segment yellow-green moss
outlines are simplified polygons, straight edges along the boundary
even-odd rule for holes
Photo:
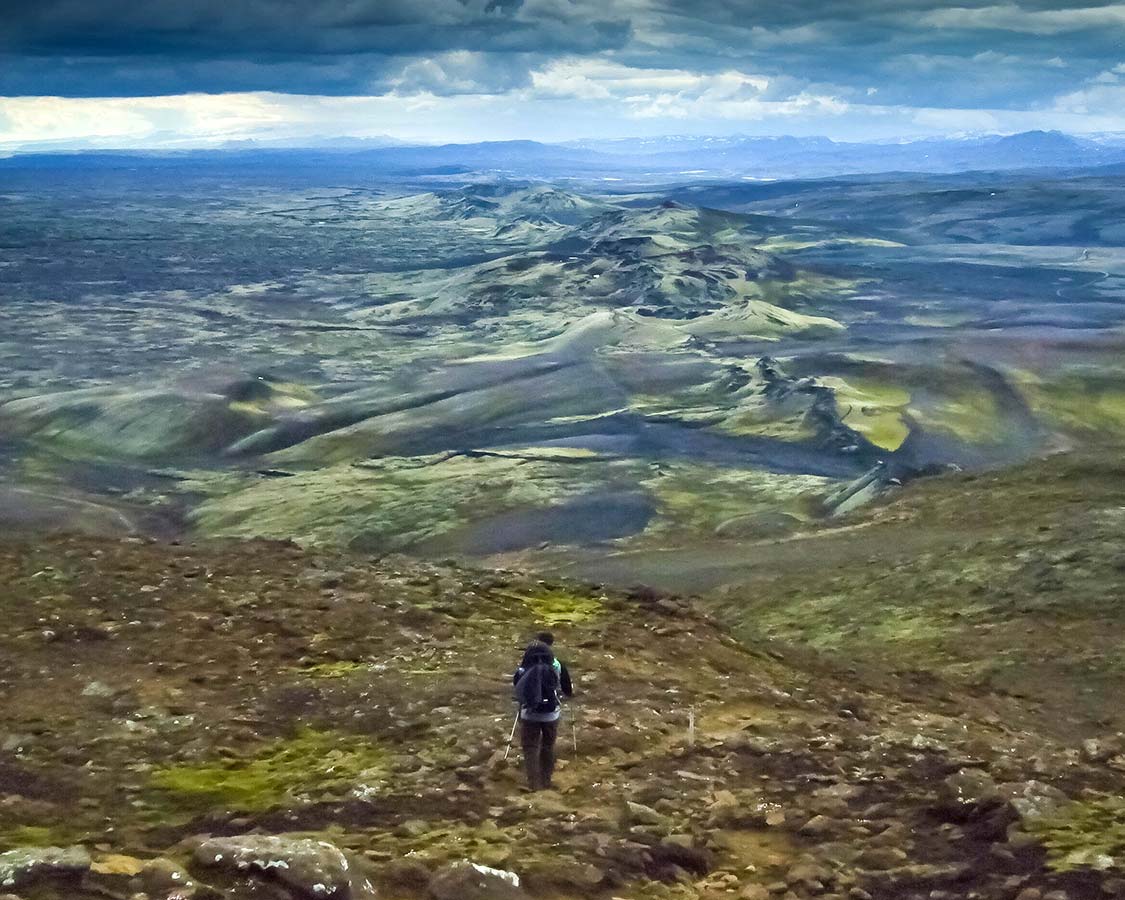
[[[977,444],[995,444],[1005,439],[999,426],[1005,419],[996,397],[985,388],[976,389],[966,386],[943,395],[933,404],[925,407],[913,406],[909,408],[910,414],[926,428],[949,433],[966,442]]]
[[[1107,796],[1099,799],[1068,804],[1056,815],[1029,823],[1028,830],[1039,837],[1047,849],[1049,866],[1059,872],[1082,868],[1121,868],[1125,863],[1125,799]]]
[[[30,825],[19,825],[0,831],[0,850],[15,848],[32,847],[66,846],[76,842],[78,834],[74,828],[57,825],[48,826]]]
[[[595,619],[603,610],[602,602],[592,597],[559,591],[540,595],[521,598],[525,604],[534,614],[538,623],[547,626],[580,624]]]
[[[369,786],[384,779],[387,762],[386,752],[367,739],[335,732],[303,730],[292,738],[269,745],[254,756],[174,766],[155,771],[150,779],[165,806],[185,811],[203,811],[217,807],[251,811],[264,809],[305,796],[336,793],[361,783]]]
[[[1055,426],[1073,432],[1118,435],[1125,433],[1125,373],[1110,371],[1095,376],[1071,375],[1046,383],[1026,377],[1022,386],[1032,408]]]
[[[871,443],[889,450],[896,450],[909,435],[909,429],[901,416],[911,397],[910,392],[899,387],[872,379],[849,376],[847,380],[835,377],[823,376],[818,380],[835,390],[837,409],[844,423],[865,436]]]

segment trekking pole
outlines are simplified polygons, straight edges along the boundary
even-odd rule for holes
[[[515,718],[510,734],[503,759],[507,760],[509,756],[516,729],[518,725],[520,714],[519,708],[517,710]]]
[[[575,707],[574,713],[572,715],[572,745],[574,754],[577,755],[576,721],[577,712]]]

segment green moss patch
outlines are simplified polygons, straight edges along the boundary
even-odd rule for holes
[[[367,739],[328,731],[302,730],[295,737],[269,745],[254,756],[170,767],[154,772],[150,782],[159,793],[164,805],[184,812],[201,812],[218,807],[251,811],[258,811],[307,796],[338,793],[360,783],[369,785],[386,777],[387,753]]]
[[[34,825],[19,825],[0,831],[0,851],[9,849],[29,847],[67,846],[76,842],[81,834],[75,828],[59,825],[44,826]]]
[[[1028,830],[1039,837],[1047,849],[1049,866],[1057,871],[1069,871],[1082,868],[1107,869],[1125,869],[1125,799],[1107,796],[1096,800],[1071,803],[1063,808],[1058,815],[1042,819],[1028,824]]]
[[[560,591],[521,599],[534,614],[538,622],[544,626],[570,625],[579,624],[590,621],[598,617],[603,609],[602,602],[595,598]]]

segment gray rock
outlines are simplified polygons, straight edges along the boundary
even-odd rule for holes
[[[666,827],[670,826],[670,820],[665,816],[650,807],[631,801],[625,801],[624,808],[624,819],[626,825],[647,825],[659,827]]]
[[[985,772],[973,769],[966,769],[949,776],[939,786],[936,806],[939,811],[956,821],[965,821],[1004,804],[1004,798],[994,780]]]
[[[886,846],[882,847],[872,847],[864,851],[858,858],[858,863],[865,868],[870,869],[886,870],[901,867],[908,857],[906,852],[897,847]]]
[[[901,892],[909,888],[928,885],[949,884],[962,881],[971,876],[972,868],[966,864],[916,864],[883,871],[866,872],[866,876],[872,885],[877,885],[885,892]]]
[[[808,821],[799,829],[799,833],[808,837],[821,837],[831,833],[839,827],[837,821],[822,815],[817,815]]]
[[[1062,791],[1039,781],[1032,780],[1026,782],[1006,783],[998,787],[999,794],[1014,810],[1021,822],[1032,822],[1051,815],[1070,800]]]
[[[98,681],[92,681],[85,686],[81,692],[81,696],[86,698],[101,699],[112,699],[119,691],[102,682]]]
[[[147,861],[139,877],[146,893],[155,897],[167,897],[172,891],[177,898],[194,898],[201,892],[200,887],[185,870],[172,860],[162,857]],[[207,888],[202,893],[208,893]]]
[[[46,847],[17,849],[0,854],[0,887],[7,888],[20,887],[44,878],[82,875],[90,869],[93,861],[83,847]]]
[[[279,881],[299,896],[316,900],[374,900],[376,893],[369,881],[354,870],[351,860],[337,847],[327,841],[271,835],[242,835],[231,837],[205,839],[197,846],[194,856],[196,863],[202,866],[271,878]]]
[[[521,888],[519,877],[513,873],[480,865],[472,862],[462,861],[446,867],[433,876],[429,885],[429,891],[434,900],[527,900],[527,896]]]

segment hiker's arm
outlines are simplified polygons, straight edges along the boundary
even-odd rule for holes
[[[524,667],[518,667],[513,674],[512,678],[512,682],[513,686],[517,684],[520,678],[524,673]]]
[[[560,686],[563,696],[567,698],[573,697],[573,688],[571,678],[568,670],[565,664],[560,664]]]

